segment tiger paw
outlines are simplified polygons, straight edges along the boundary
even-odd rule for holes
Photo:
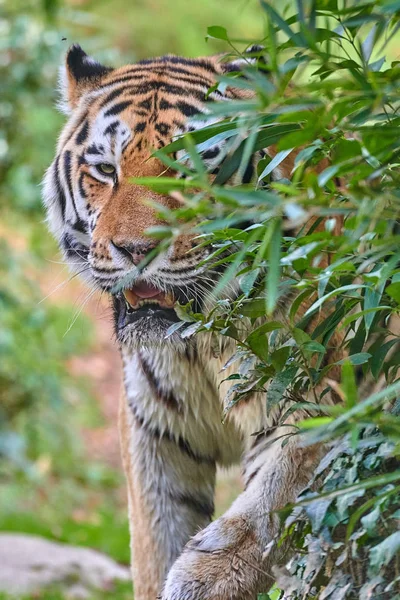
[[[162,596],[162,600],[227,600],[254,600],[263,582],[260,567],[262,563],[262,552],[254,529],[246,518],[241,517],[222,517],[212,523],[189,541],[180,557],[175,562],[168,575]]]

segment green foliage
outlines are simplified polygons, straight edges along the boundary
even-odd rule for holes
[[[304,497],[287,522],[285,535],[295,546],[296,554],[287,571],[279,576],[280,586],[291,600],[303,598],[337,599],[392,598],[400,585],[398,558],[399,539],[396,528],[400,506],[400,469],[396,466],[400,447],[400,421],[398,413],[387,413],[400,391],[399,368],[400,245],[399,224],[399,63],[389,58],[399,28],[400,4],[383,2],[299,2],[295,11],[278,12],[272,4],[262,1],[260,11],[267,20],[264,50],[259,51],[257,65],[246,64],[242,72],[222,77],[219,86],[231,85],[253,93],[244,100],[207,104],[215,123],[176,140],[156,156],[186,175],[178,181],[166,178],[139,181],[164,194],[177,189],[186,201],[168,217],[173,225],[153,231],[165,246],[179,234],[182,221],[193,223],[199,242],[212,248],[206,263],[223,268],[223,274],[214,291],[215,307],[207,314],[193,314],[189,305],[180,309],[186,324],[172,327],[186,337],[208,330],[238,340],[238,351],[227,363],[239,365],[224,403],[226,412],[254,391],[264,394],[267,410],[282,405],[280,425],[295,413],[312,417],[298,424],[296,435],[302,433],[306,443],[331,442],[334,448],[318,470],[319,492]],[[200,154],[224,139],[224,155],[214,182],[209,179]],[[228,42],[230,53],[246,58],[222,26],[209,27],[208,35]],[[256,185],[239,183],[251,160],[258,161]],[[228,299],[229,283],[237,277],[242,293],[233,300]],[[170,152],[186,150],[186,158],[171,165]],[[337,406],[324,405],[328,393],[344,400]],[[267,149],[265,158],[257,154],[259,149]]]
[[[79,394],[77,388],[72,386],[68,379],[65,363],[67,357],[87,349],[90,337],[88,327],[83,325],[72,328],[68,336],[64,335],[74,317],[73,309],[60,307],[56,308],[39,302],[43,297],[34,281],[26,277],[26,260],[33,269],[32,258],[15,255],[3,241],[0,248],[0,332],[0,457],[11,459],[11,463],[2,461],[0,465],[2,470],[16,467],[29,469],[29,463],[35,460],[43,453],[50,452],[61,445],[71,450],[76,445],[71,436],[73,419],[69,429],[60,415],[65,408],[65,403],[71,403]],[[59,455],[59,468],[69,468],[69,452],[64,452],[65,460]]]
[[[62,305],[58,307],[42,302],[43,294],[36,282],[42,263],[30,253],[14,253],[3,240],[0,249],[0,446],[0,530],[37,534],[60,541],[97,548],[124,563],[129,563],[129,537],[126,510],[118,496],[122,475],[105,466],[86,461],[80,433],[82,426],[82,412],[93,411],[92,400],[88,387],[84,381],[68,373],[66,362],[69,357],[89,351],[92,337],[90,323],[79,313],[79,308]]]
[[[41,203],[38,185],[43,175],[43,165],[52,158],[54,133],[60,124],[60,118],[53,108],[54,94],[51,86],[56,77],[59,48],[58,47],[59,35],[51,26],[52,11],[50,6],[47,12],[43,11],[41,1],[25,3],[17,2],[8,4],[0,22],[3,36],[2,40],[0,122],[0,157],[2,196],[1,203],[3,207],[10,204],[13,208],[25,211],[39,208]]]
[[[173,226],[151,232],[167,245],[179,231],[182,221],[192,222],[196,214],[199,241],[213,248],[208,261],[226,266],[217,290],[221,299],[208,315],[192,314],[190,306],[180,308],[186,325],[179,330],[187,337],[199,331],[213,331],[239,341],[239,350],[229,363],[240,364],[225,402],[227,411],[254,389],[263,392],[268,411],[289,399],[282,422],[298,410],[312,415],[299,429],[310,443],[321,440],[334,446],[317,471],[318,493],[307,490],[289,517],[284,534],[297,554],[278,580],[288,599],[395,598],[398,572],[399,467],[400,411],[386,412],[398,395],[400,274],[399,213],[399,64],[396,57],[400,7],[398,2],[317,0],[311,3],[300,0],[281,11],[272,3],[261,1],[256,22],[266,23],[264,49],[260,54],[269,67],[246,65],[243,73],[221,78],[220,86],[233,85],[255,93],[252,99],[208,105],[216,123],[177,140],[159,156],[171,164],[169,153],[185,148],[188,161],[172,165],[186,174],[183,180],[159,179],[147,183],[161,192],[179,189],[187,202],[170,217]],[[1,250],[0,320],[0,394],[2,402],[0,438],[2,493],[0,528],[31,531],[58,539],[95,546],[126,562],[128,549],[126,521],[113,513],[114,494],[81,520],[70,517],[75,506],[92,506],[91,493],[116,488],[116,477],[105,469],[83,463],[76,439],[75,400],[79,393],[63,367],[64,359],[88,343],[77,325],[63,338],[73,311],[43,306],[36,285],[24,274],[37,266],[4,246]],[[113,20],[108,19],[109,3],[96,3],[96,16],[52,2],[7,3],[7,20],[0,23],[5,33],[2,85],[0,146],[2,206],[20,214],[41,211],[38,183],[51,155],[60,120],[54,110],[54,84],[59,55],[70,41],[79,41],[91,52],[101,45],[99,34],[109,29],[107,43],[142,56],[172,52],[195,55],[225,48],[234,56],[240,55],[242,31],[255,31],[254,20],[223,3],[193,3],[158,0],[151,5],[164,16],[158,21],[147,7],[113,4]],[[200,154],[224,139],[226,154],[214,183],[210,183]],[[257,185],[237,185],[255,151],[277,145],[274,157],[265,156],[257,163]],[[232,302],[225,300],[224,289],[238,275],[242,294]],[[342,407],[323,406],[330,387],[345,400]],[[208,28],[207,42],[195,43],[193,35],[214,18],[216,25]],[[97,52],[97,57],[112,63],[116,53]],[[32,249],[43,255],[40,232]],[[294,163],[284,177],[278,177],[287,160]],[[362,390],[357,383],[359,374],[371,383]],[[54,461],[48,474],[42,473],[48,456]],[[334,366],[341,373],[337,384],[331,381]],[[370,393],[374,385],[390,387],[384,392]],[[244,230],[239,226],[245,221],[254,223]],[[338,348],[337,331],[344,334]],[[56,591],[42,597],[56,598]]]
[[[84,481],[74,481],[71,477],[63,476],[64,482],[49,481],[45,479],[39,484],[32,482],[28,485],[21,484],[25,493],[31,496],[47,496],[46,506],[31,503],[27,508],[18,500],[22,489],[7,490],[7,500],[14,499],[18,504],[9,508],[4,506],[0,516],[0,531],[38,535],[61,542],[95,548],[123,564],[130,564],[130,553],[128,519],[125,506],[119,507],[112,487],[120,480],[106,482],[103,476],[97,483],[90,479],[90,470],[87,465],[86,470],[89,471]],[[99,506],[88,508],[85,507],[99,502],[94,495],[95,491],[101,499]],[[79,512],[83,504],[85,509],[81,516]]]
[[[67,358],[90,350],[91,324],[81,315],[75,320],[79,306],[55,306],[43,297],[40,285],[48,272],[48,259],[56,253],[42,222],[44,216],[41,201],[40,181],[53,156],[57,137],[64,117],[57,112],[57,72],[69,45],[76,41],[103,63],[117,66],[141,58],[173,52],[191,56],[216,52],[223,47],[218,40],[204,40],[208,19],[228,22],[239,37],[244,31],[257,33],[259,26],[254,6],[247,9],[240,0],[215,3],[211,0],[193,4],[185,0],[144,2],[91,2],[79,3],[60,0],[16,0],[2,3],[0,21],[2,40],[0,54],[0,235],[12,243],[0,242],[0,530],[39,534],[56,540],[98,548],[124,564],[130,562],[126,503],[120,492],[122,475],[107,467],[88,461],[83,447],[82,424],[98,424],[99,416],[85,380],[70,376],[66,367]],[[97,595],[95,599],[131,597],[131,587],[129,583],[126,588]],[[63,595],[52,590],[39,596],[54,600]]]
[[[355,445],[351,433],[345,435],[340,443],[336,443],[321,463],[312,482],[318,485],[319,493],[308,490],[300,497],[296,510],[286,520],[286,530],[280,543],[286,540],[295,556],[289,563],[288,567],[277,571],[277,583],[290,593],[289,598],[330,598],[333,593],[339,598],[394,598],[399,584],[398,578],[399,538],[397,527],[400,503],[397,484],[400,474],[393,458],[395,451],[394,444],[389,442],[371,427],[365,427]],[[374,483],[374,491],[370,494],[366,488]]]

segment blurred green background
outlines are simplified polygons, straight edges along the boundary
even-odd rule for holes
[[[118,65],[145,57],[169,53],[193,56],[223,51],[228,49],[216,40],[205,41],[206,29],[211,25],[225,26],[233,38],[260,39],[263,35],[263,23],[257,0],[123,0],[105,1],[3,0],[0,4],[0,424],[0,530],[39,534],[55,540],[97,548],[122,563],[129,563],[129,546],[124,483],[120,464],[116,424],[120,373],[119,359],[111,339],[111,318],[107,303],[90,294],[80,282],[68,273],[46,228],[40,194],[40,183],[45,169],[52,160],[56,140],[64,118],[55,110],[57,69],[69,45],[78,41],[86,51],[107,64]],[[219,487],[217,504],[219,512],[230,503],[238,488],[238,477],[234,476],[224,478]],[[124,585],[116,592],[105,592],[97,598],[130,598],[130,585]],[[63,598],[54,590],[34,598]]]

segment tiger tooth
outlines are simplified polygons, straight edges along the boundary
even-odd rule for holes
[[[127,289],[123,291],[124,296],[129,305],[133,308],[137,307],[139,301],[139,297],[131,290]]]
[[[165,303],[167,307],[173,307],[175,303],[175,299],[172,293],[170,292],[169,292],[165,294],[164,299],[164,303]]]
[[[142,298],[138,296],[130,289],[126,289],[123,293],[126,301],[129,307],[133,309],[137,309],[145,305],[157,304],[166,308],[173,308],[175,301],[174,295],[170,292],[166,293],[161,292],[156,296],[148,298]]]

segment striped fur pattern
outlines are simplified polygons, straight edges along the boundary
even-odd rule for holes
[[[267,415],[264,400],[256,395],[237,406],[222,425],[222,402],[229,383],[223,382],[235,368],[221,369],[235,350],[233,344],[204,333],[186,341],[177,334],[165,339],[166,330],[179,319],[172,306],[192,299],[198,310],[202,310],[219,272],[198,265],[207,250],[197,249],[191,235],[181,235],[170,249],[139,270],[138,266],[157,242],[144,234],[147,229],[164,223],[149,204],[149,200],[171,209],[179,207],[179,200],[130,183],[127,178],[141,176],[177,175],[152,156],[152,149],[164,147],[178,134],[189,130],[192,115],[203,113],[205,118],[197,126],[209,122],[206,103],[224,101],[244,93],[234,89],[206,94],[222,72],[240,69],[240,64],[222,64],[220,57],[192,59],[166,56],[115,69],[104,67],[86,55],[78,45],[69,50],[61,80],[63,95],[62,107],[69,117],[59,140],[56,156],[45,177],[44,194],[50,228],[58,240],[67,262],[96,288],[112,293],[115,314],[115,326],[123,360],[124,386],[120,415],[121,446],[128,488],[135,600],[227,600],[251,600],[268,584],[268,559],[264,553],[277,531],[277,519],[274,510],[294,499],[306,484],[321,452],[319,448],[300,449],[291,441],[284,447],[270,440],[283,432],[276,427],[278,414]],[[242,459],[246,488],[224,515],[212,522],[216,466],[236,464]],[[211,171],[216,171],[225,151],[223,142],[207,150],[204,156]],[[269,429],[274,432],[269,436],[252,434]],[[223,295],[235,295],[234,284]],[[248,182],[252,175],[250,167],[244,176]]]

